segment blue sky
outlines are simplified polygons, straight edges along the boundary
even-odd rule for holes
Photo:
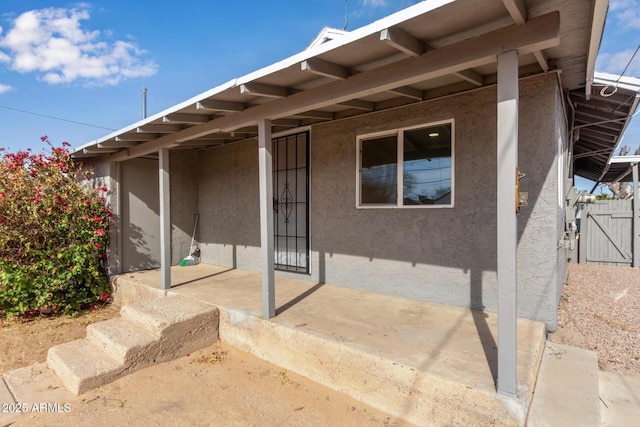
[[[206,0],[191,0],[180,3],[157,0],[149,7],[149,2],[124,0],[78,2],[22,0],[1,0],[0,8],[0,146],[13,150],[40,147],[40,136],[47,135],[56,144],[66,140],[76,147],[141,119],[141,87],[148,87],[148,115],[153,114],[231,79],[256,70],[303,50],[324,26],[343,28],[345,24],[345,0],[283,0],[273,1],[237,0],[230,2]],[[610,8],[597,67],[598,71],[621,74],[640,42],[640,0],[610,0]],[[418,2],[420,0],[349,0],[347,29],[352,30]],[[640,116],[636,118],[629,128],[624,143],[635,147],[640,145]],[[628,67],[625,76],[640,76],[640,53]]]

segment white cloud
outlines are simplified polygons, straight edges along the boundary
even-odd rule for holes
[[[614,14],[616,19],[624,30],[631,30],[640,29],[640,0],[612,0],[610,3],[610,11]]]
[[[13,90],[13,87],[8,85],[2,84],[0,84],[0,94],[3,94],[12,90]]]
[[[386,7],[387,5],[387,0],[363,0],[363,6],[368,7]]]
[[[78,80],[93,85],[115,85],[124,79],[154,75],[158,66],[151,61],[146,61],[141,58],[146,52],[140,49],[133,43],[116,40],[112,42],[101,40],[101,31],[90,31],[83,28],[81,22],[89,19],[90,15],[85,5],[80,5],[80,9],[47,8],[23,13],[14,20],[13,26],[0,40],[0,47],[4,48],[5,52],[0,51],[0,62],[9,63],[11,69],[23,73],[35,72],[39,74],[39,78],[51,84],[69,83]]]
[[[631,63],[629,63],[636,49],[631,49],[614,53],[602,53],[598,55],[596,70],[617,74],[621,74],[627,65],[630,64],[625,73],[625,75],[637,76],[640,75],[640,53],[636,54]]]

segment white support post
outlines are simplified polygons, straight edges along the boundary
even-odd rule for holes
[[[519,111],[518,64],[518,54],[516,50],[498,55],[497,144],[497,271],[498,293],[498,368],[497,389],[498,393],[513,398],[517,397],[517,226],[515,189],[518,157],[518,115]]]
[[[272,145],[271,126],[271,122],[266,119],[260,119],[258,123],[259,171],[260,206],[260,221],[261,243],[262,265],[262,297],[263,317],[267,319],[271,318],[275,316],[275,293],[273,215]]]
[[[159,189],[160,211],[160,238],[161,278],[161,289],[166,290],[170,289],[171,285],[171,229],[170,206],[170,185],[169,162],[169,148],[163,148],[159,150]]]
[[[633,203],[632,207],[633,213],[633,217],[632,228],[633,232],[632,236],[633,254],[633,262],[632,266],[636,268],[640,267],[640,205],[638,183],[639,176],[638,175],[638,163],[632,163],[633,189]]]

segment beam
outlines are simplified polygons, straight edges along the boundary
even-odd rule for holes
[[[524,0],[503,0],[503,4],[504,4],[514,22],[519,25],[524,24],[527,20],[527,9]],[[543,71],[546,72],[550,69],[547,59],[544,55],[540,50],[535,50],[533,54],[536,60]]]
[[[324,85],[293,94],[286,98],[255,106],[237,113],[215,118],[205,124],[188,128],[176,134],[166,135],[150,142],[141,144],[124,152],[111,156],[110,160],[117,161],[140,156],[157,151],[160,146],[175,147],[181,142],[211,133],[236,129],[254,125],[263,118],[275,119],[306,111],[343,103],[403,86],[421,82],[479,66],[495,63],[496,55],[515,49],[522,55],[537,50],[553,47],[559,44],[560,17],[558,12],[553,12],[530,20],[521,26],[513,25],[426,52],[420,57],[408,58],[351,76],[345,80],[337,80]]]
[[[301,63],[301,70],[310,72],[314,74],[334,79],[338,79],[340,80],[348,78],[352,72],[346,67],[316,58],[309,58]]]
[[[121,142],[128,141],[141,142],[146,141],[157,138],[158,135],[150,133],[137,133],[135,134],[122,134],[115,137],[115,142]]]
[[[91,147],[89,147],[83,149],[83,154],[100,154],[111,153],[115,153],[119,151],[119,148],[115,147],[115,148],[92,147]]]
[[[325,111],[311,110],[313,111],[308,111],[296,114],[297,117],[306,118],[318,119],[327,120],[332,120],[334,117],[334,113],[326,111]]]
[[[284,87],[277,86],[264,84],[255,82],[243,84],[240,87],[240,93],[273,98],[286,98],[289,94],[289,89]]]
[[[182,125],[164,124],[149,124],[138,127],[136,130],[137,133],[174,133],[179,131],[183,129]]]
[[[513,398],[517,398],[517,226],[515,185],[518,160],[518,115],[519,111],[518,66],[518,54],[515,50],[498,55],[497,144],[497,275],[498,297],[498,378],[497,393]]]
[[[171,123],[175,122],[179,123],[196,124],[200,124],[209,122],[209,117],[206,115],[195,114],[177,113],[172,113],[163,117],[163,123]]]
[[[426,49],[426,45],[420,40],[397,28],[388,28],[381,31],[380,36],[380,40],[386,44],[394,48],[407,54],[407,55],[416,57],[422,55]]]
[[[171,229],[170,206],[170,186],[169,163],[169,148],[163,148],[158,151],[159,157],[158,165],[159,169],[159,189],[160,211],[160,241],[161,281],[161,289],[166,290],[170,289],[171,285]]]
[[[483,85],[484,81],[483,75],[470,69],[466,70],[463,70],[453,74],[461,79],[473,84],[476,86],[480,87]]]
[[[375,110],[375,103],[355,99],[353,100],[345,101],[339,104],[340,105],[356,109],[368,111],[372,111]]]
[[[542,52],[543,51],[534,51],[533,53],[536,60],[540,66],[543,71],[545,72],[549,71],[550,67],[548,62],[547,59]]]
[[[503,4],[516,24],[524,24],[527,20],[527,11],[526,6],[523,0],[503,0]]]
[[[196,103],[196,109],[201,110],[217,111],[228,112],[238,112],[243,110],[246,108],[245,104],[240,102],[226,101],[213,100],[208,100],[200,101]]]
[[[275,316],[275,288],[274,265],[273,200],[272,157],[272,148],[271,125],[269,120],[263,119],[258,122],[258,140],[259,174],[260,214],[261,251],[262,259],[262,299],[263,317],[267,319],[271,318]]]
[[[400,87],[389,89],[388,91],[397,95],[417,100],[422,101],[424,97],[423,91],[406,86],[404,87]]]
[[[116,140],[114,141],[108,141],[101,143],[97,143],[97,148],[101,149],[108,148],[127,148],[132,147],[137,145],[138,144],[134,141],[121,141],[116,138]]]

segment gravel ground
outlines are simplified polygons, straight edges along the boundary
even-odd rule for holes
[[[569,278],[561,297],[557,332],[553,334],[552,341],[596,351],[600,369],[617,372],[627,375],[640,375],[640,269],[620,267],[581,265],[571,263],[569,267]]]

